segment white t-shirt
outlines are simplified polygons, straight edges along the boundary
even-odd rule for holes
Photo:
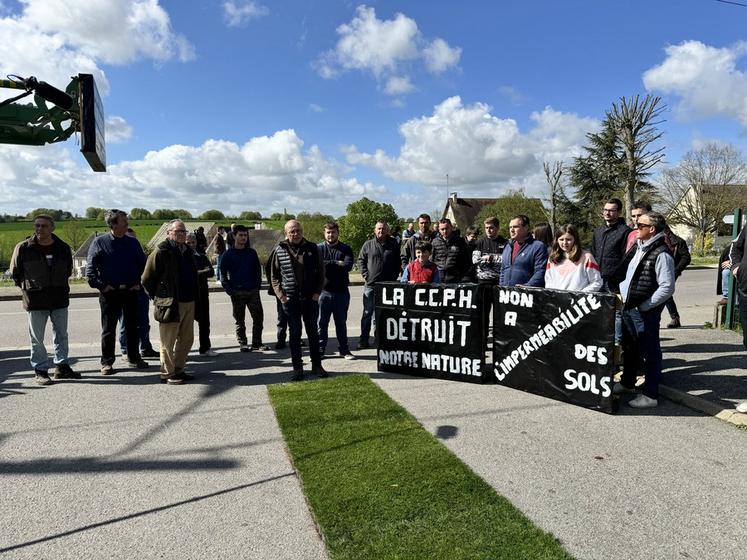
[[[592,292],[601,290],[602,284],[602,280],[599,267],[591,253],[587,251],[583,251],[581,259],[576,263],[566,258],[558,264],[548,261],[545,276],[545,287],[549,289]]]

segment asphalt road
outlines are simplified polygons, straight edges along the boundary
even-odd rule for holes
[[[156,383],[157,372],[123,372],[109,379],[98,375],[98,304],[91,298],[73,300],[70,315],[71,354],[85,379],[45,387],[34,386],[29,369],[25,315],[18,302],[0,302],[0,556],[10,558],[326,558],[289,459],[267,397],[266,384],[288,380],[288,352],[238,354],[226,295],[211,294],[214,345],[221,355],[213,359],[195,358],[189,367],[198,377],[197,382],[173,388]],[[656,559],[661,558],[741,558],[747,547],[742,501],[747,492],[747,474],[741,458],[747,439],[746,431],[665,400],[657,410],[637,411],[624,407],[614,417],[505,388],[378,374],[373,351],[363,351],[355,362],[331,359],[324,364],[332,372],[366,371],[433,434],[449,434],[444,444],[545,530],[551,531],[576,558]],[[687,271],[678,284],[677,299],[685,325],[695,326],[709,320],[714,300],[715,270]],[[360,287],[352,289],[350,332],[356,338],[361,307]],[[265,297],[265,343],[274,341],[274,300]]]

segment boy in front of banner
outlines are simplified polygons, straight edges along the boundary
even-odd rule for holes
[[[401,279],[401,283],[432,283],[437,284],[441,282],[439,269],[430,259],[432,252],[432,246],[430,242],[426,241],[418,241],[415,245],[415,251],[416,259],[407,265],[404,270]]]

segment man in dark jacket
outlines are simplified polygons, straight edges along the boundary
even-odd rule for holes
[[[628,404],[635,408],[649,408],[658,406],[658,388],[662,370],[662,356],[659,331],[661,314],[665,303],[674,293],[674,262],[664,238],[665,220],[661,213],[649,212],[639,217],[637,226],[638,234],[637,245],[626,254],[614,276],[616,283],[623,279],[619,284],[620,294],[624,302],[622,314],[623,326],[623,372],[620,382],[614,384],[613,393],[619,395],[623,393],[634,393],[638,368],[643,360],[645,373],[645,383],[641,394]]]
[[[325,282],[324,267],[317,245],[304,239],[302,225],[297,220],[290,220],[285,225],[284,230],[286,239],[280,242],[275,250],[271,266],[271,284],[287,318],[290,338],[290,349],[293,368],[292,381],[304,380],[303,365],[301,351],[301,340],[302,322],[307,334],[313,374],[323,377],[328,376],[321,363],[317,327],[319,312],[318,302]]]
[[[359,268],[365,283],[363,291],[363,312],[361,320],[361,332],[357,349],[365,349],[370,348],[369,337],[372,323],[374,319],[375,299],[374,288],[375,282],[395,281],[399,275],[401,263],[398,257],[399,245],[389,236],[389,228],[386,222],[378,221],[374,229],[374,238],[366,241],[361,248],[358,258]]]
[[[605,224],[596,228],[593,232],[591,251],[600,268],[603,284],[603,289],[615,293],[619,293],[618,287],[613,277],[625,254],[628,235],[631,230],[620,215],[623,207],[622,201],[616,198],[612,198],[605,203],[602,214]]]
[[[260,297],[261,277],[262,270],[257,252],[249,246],[247,226],[236,224],[234,234],[234,245],[227,250],[221,261],[221,275],[223,279],[222,283],[231,300],[237,340],[241,352],[258,351],[265,351],[270,349],[262,341],[264,314]],[[252,319],[252,344],[249,348],[246,332],[245,317],[247,307]]]
[[[194,234],[188,234],[186,243],[193,252],[197,271],[197,293],[195,301],[195,320],[198,325],[198,339],[199,343],[198,350],[200,355],[212,357],[219,355],[212,348],[210,337],[210,317],[209,294],[208,279],[214,276],[215,272],[207,256],[204,252],[200,252],[197,242],[197,236]]]
[[[67,330],[69,298],[69,279],[72,273],[72,254],[69,246],[52,233],[55,228],[53,217],[46,215],[37,215],[34,220],[34,235],[15,246],[11,261],[10,271],[15,284],[21,288],[24,308],[28,313],[28,322],[31,341],[31,365],[34,370],[36,383],[42,385],[52,384],[47,371],[50,365],[46,348],[44,344],[44,335],[48,317],[52,325],[54,349],[55,379],[80,379],[80,374],[73,371],[68,362],[68,334]]]
[[[153,299],[154,309],[154,318],[159,322],[160,344],[161,382],[176,386],[194,378],[185,372],[186,360],[194,340],[195,300],[197,296],[197,270],[193,252],[186,244],[187,230],[182,220],[174,220],[168,225],[167,238],[149,256],[142,277],[142,284],[149,296]]]
[[[325,268],[325,284],[320,296],[319,302],[320,312],[318,322],[319,341],[321,356],[325,354],[328,337],[328,328],[330,317],[334,318],[335,328],[340,356],[349,360],[355,358],[349,349],[346,323],[350,301],[349,284],[349,274],[354,262],[352,249],[346,244],[339,241],[339,225],[334,222],[328,222],[325,226],[324,231],[325,241],[318,245]]]
[[[110,229],[110,233],[97,236],[92,241],[87,257],[86,276],[90,286],[100,291],[99,302],[101,310],[102,333],[101,338],[101,373],[106,376],[115,373],[113,366],[115,358],[115,343],[118,321],[121,314],[125,329],[127,341],[127,359],[131,368],[148,369],[148,364],[142,359],[139,349],[138,322],[138,296],[141,289],[140,279],[145,262],[145,255],[138,240],[126,234],[128,229],[127,213],[116,209],[106,211],[105,220]]]
[[[675,281],[682,273],[691,262],[691,257],[689,249],[685,240],[673,233],[668,226],[665,231],[665,239],[673,257],[674,263]],[[665,304],[666,308],[670,315],[670,321],[667,325],[667,328],[678,328],[681,326],[679,313],[673,297],[670,297]]]
[[[445,218],[439,221],[438,228],[439,234],[432,241],[433,253],[431,259],[439,268],[442,283],[456,283],[471,281],[468,276],[472,260],[472,254],[467,245],[464,238],[455,230],[449,219]]]
[[[737,293],[739,301],[740,316],[740,320],[743,332],[743,345],[747,350],[747,263],[744,262],[747,255],[747,228],[742,228],[736,240],[731,243],[731,271],[735,278],[734,287]],[[747,414],[747,401],[738,404],[736,408],[738,412]]]

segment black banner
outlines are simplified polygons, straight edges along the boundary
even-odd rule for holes
[[[547,290],[527,288],[496,288],[494,290],[494,317],[493,376],[498,384],[610,413],[614,411],[612,393],[614,369],[613,360],[614,340],[615,296],[608,294]]]
[[[481,303],[477,284],[432,285],[428,284],[402,284],[395,281],[375,284],[375,308],[378,370],[382,371],[481,383],[486,378],[483,345],[484,338]]]

